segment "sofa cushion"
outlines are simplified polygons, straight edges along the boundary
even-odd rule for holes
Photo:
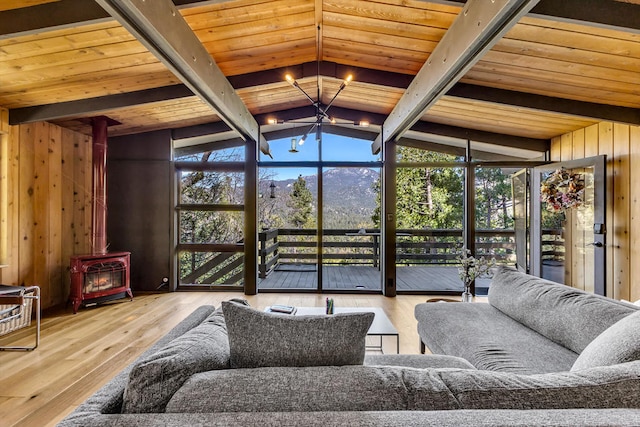
[[[578,355],[574,352],[550,340],[521,324],[490,305],[485,303],[455,303],[423,303],[415,306],[415,316],[418,321],[418,332],[422,340],[432,353],[457,356],[467,360],[478,369],[526,374],[535,374],[570,370]]]
[[[420,410],[456,409],[459,405],[438,377],[435,370],[421,370],[406,368],[347,365],[343,366],[277,367],[226,370],[205,372],[193,375],[173,397],[166,407],[166,412],[229,412],[350,411]]]
[[[222,305],[229,336],[231,368],[244,368],[274,366],[292,366],[353,365],[362,364],[364,359],[366,334],[374,318],[374,313],[341,313],[333,315],[302,315],[298,316],[269,313],[260,311],[230,302],[223,302]]]
[[[607,328],[626,316],[638,310],[636,306],[596,295],[519,272],[507,267],[499,267],[494,275],[489,291],[489,303],[510,317],[555,342],[580,354],[586,347],[591,342]]]
[[[133,366],[129,375],[129,379],[124,392],[123,413],[163,412],[164,408],[171,397],[193,373],[217,369],[224,369],[229,367],[229,347],[224,317],[221,308],[215,311],[200,324],[184,334],[176,338],[157,351],[137,360]]]
[[[551,409],[574,408],[640,408],[640,361],[625,364],[587,369],[579,371],[534,375],[509,374],[476,370],[439,371],[440,377],[460,403],[463,409]]]
[[[613,365],[638,360],[640,360],[640,312],[636,312],[622,319],[610,327],[592,341],[579,356],[571,369],[571,371],[601,366]]]

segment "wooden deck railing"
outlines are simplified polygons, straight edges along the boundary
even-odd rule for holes
[[[456,265],[458,255],[463,243],[462,230],[424,230],[400,229],[397,232],[396,249],[396,265],[412,266],[429,265]],[[306,264],[315,265],[317,261],[317,233],[315,229],[271,229],[259,233],[259,277],[264,278],[278,266],[286,264]],[[380,232],[376,229],[358,230],[354,229],[323,230],[323,264],[328,265],[368,265],[378,268],[380,255]],[[244,256],[237,249],[233,251],[216,253],[201,262],[196,262],[193,258],[191,269],[181,277],[181,284],[199,283],[204,284],[242,284]],[[515,260],[515,234],[513,230],[476,230],[476,256],[494,257],[500,263],[514,264]],[[564,261],[564,241],[560,230],[544,230],[543,241],[543,260],[552,259],[558,261]]]
[[[397,265],[449,265],[457,263],[457,258],[463,243],[462,230],[425,230],[397,229],[396,261]],[[317,231],[313,229],[271,229],[259,233],[259,275],[262,279],[281,264],[317,264]],[[323,264],[328,265],[370,265],[377,268],[379,263],[380,233],[377,229],[358,230],[354,229],[323,230]],[[494,257],[500,263],[515,263],[515,234],[513,230],[476,230],[476,256]],[[543,241],[543,259],[563,260],[564,256],[564,244],[560,230],[544,230]]]

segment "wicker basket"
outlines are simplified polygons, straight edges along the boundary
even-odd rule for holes
[[[3,323],[1,319],[9,317],[8,315],[0,316],[0,335],[4,335],[16,330],[29,326],[31,322],[32,314],[33,299],[26,299],[22,307],[22,315]],[[0,305],[0,313],[15,307],[15,305]],[[25,293],[25,295],[33,295],[34,291],[32,290]]]

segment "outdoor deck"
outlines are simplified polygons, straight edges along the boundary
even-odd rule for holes
[[[453,266],[448,267],[443,266],[405,267],[397,266],[397,291],[406,291],[462,292],[462,284],[458,276],[457,268]],[[369,266],[327,266],[323,267],[324,290],[381,290],[380,272],[377,268]],[[288,265],[281,266],[275,270],[266,278],[260,280],[258,286],[259,290],[270,289],[285,289],[289,290],[310,289],[317,289],[317,273],[315,265]],[[482,288],[487,288],[490,283],[490,279],[478,279],[476,285],[479,294],[487,292]]]

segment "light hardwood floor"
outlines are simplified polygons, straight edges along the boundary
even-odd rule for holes
[[[252,306],[260,309],[277,303],[299,306],[323,306],[326,297],[334,298],[336,306],[382,307],[400,334],[400,353],[419,353],[419,340],[416,329],[417,323],[413,315],[414,306],[434,296],[414,295],[403,295],[392,298],[376,295],[264,293],[252,296],[229,292],[177,292],[173,293],[135,295],[133,302],[125,299],[94,307],[81,308],[75,316],[70,308],[62,307],[46,311],[43,316],[40,347],[31,352],[0,352],[0,426],[53,426],[198,306],[205,304],[219,305],[221,301],[238,296],[246,298]],[[29,342],[32,330],[16,331],[0,341],[3,345]],[[395,342],[390,349],[395,351]]]

